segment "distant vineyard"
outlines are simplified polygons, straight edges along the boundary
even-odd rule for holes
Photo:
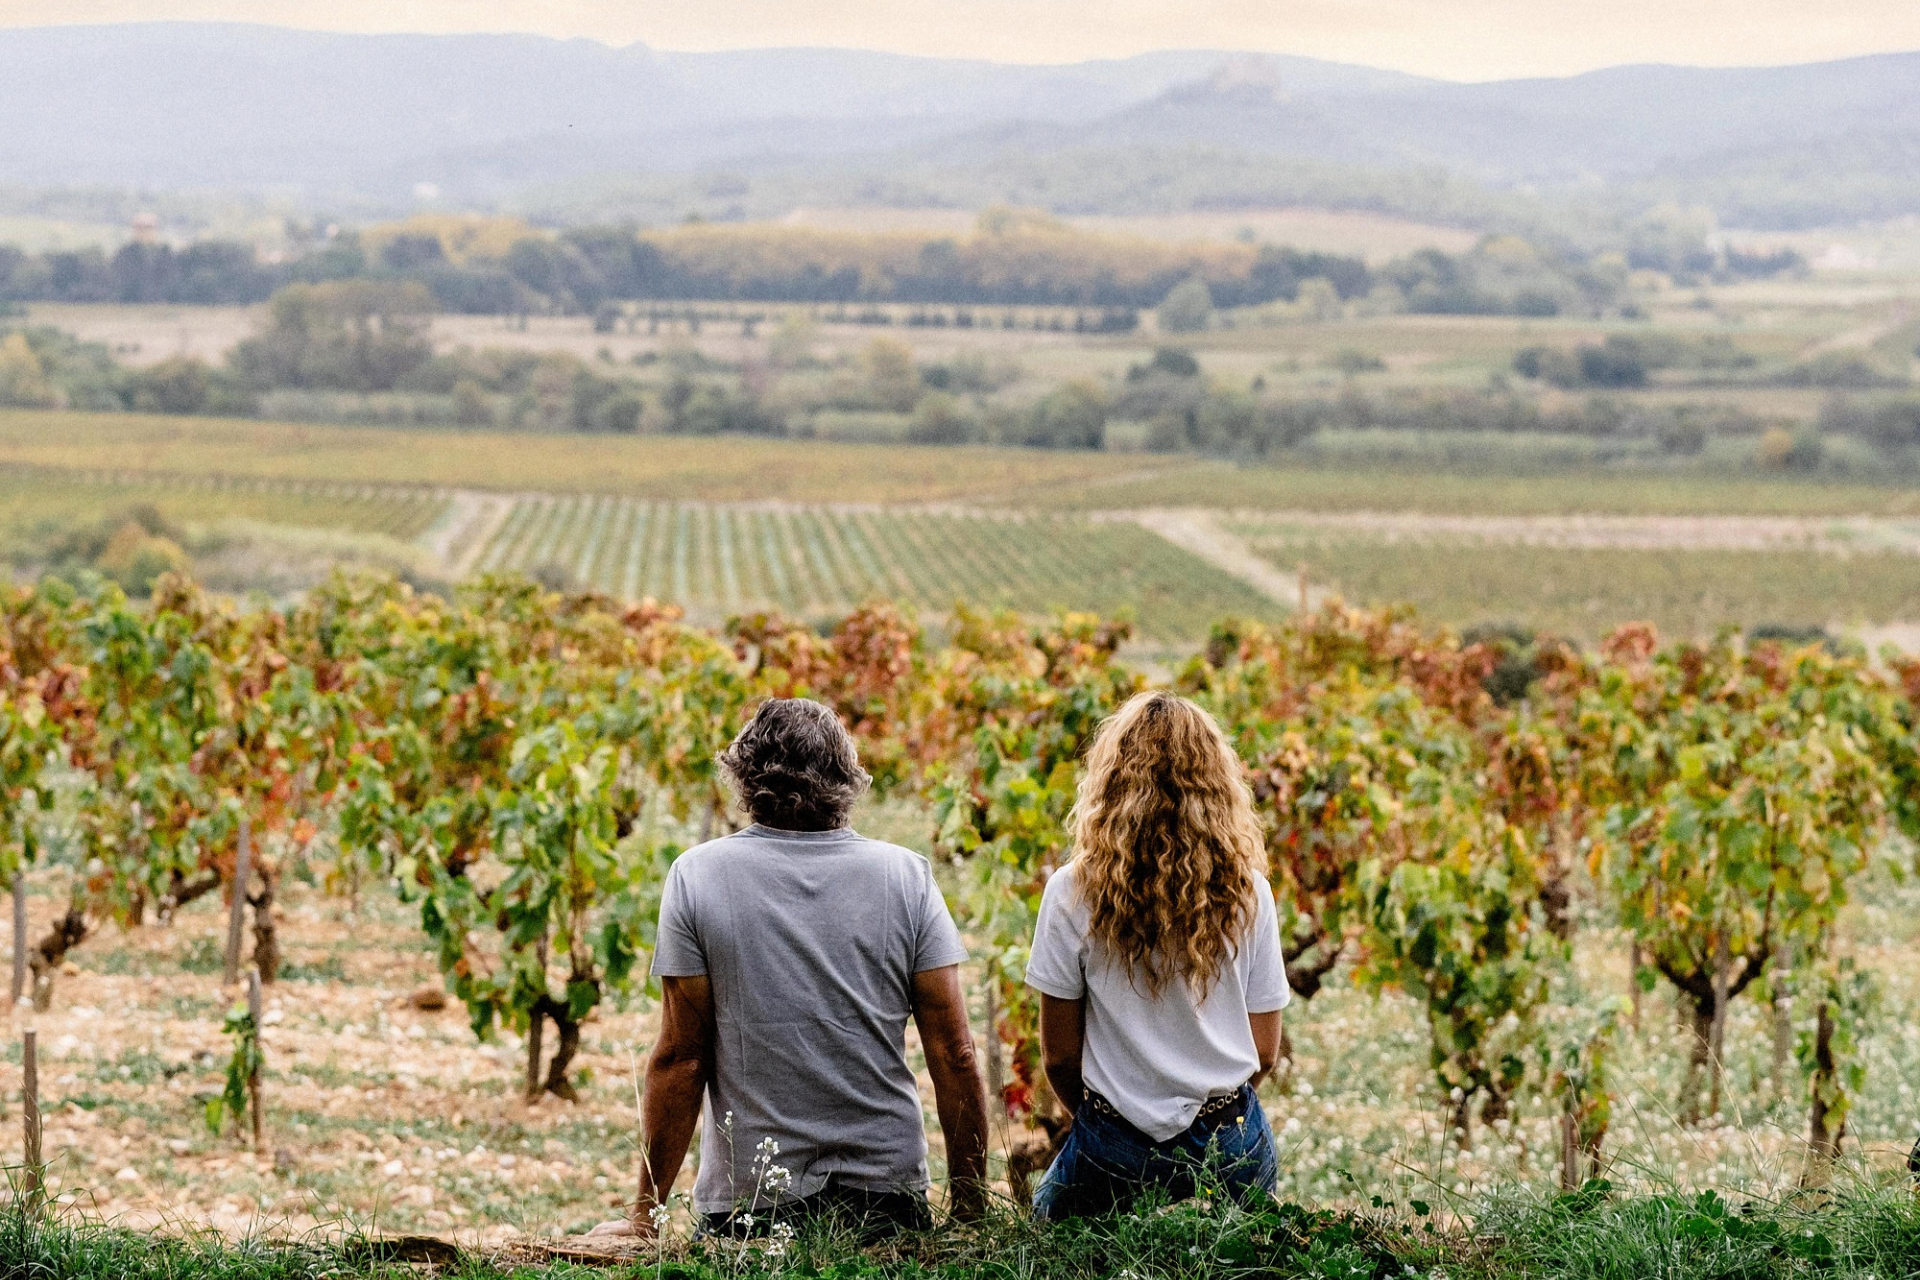
[[[1194,639],[1219,615],[1273,616],[1277,606],[1252,587],[1130,522],[832,509],[774,509],[642,502],[628,499],[550,496],[519,499],[475,559],[475,571],[511,570],[558,577],[628,598],[651,596],[709,611],[728,612],[772,606],[801,615],[836,610],[878,597],[908,600],[925,609],[943,611],[959,600],[1040,615],[1061,607],[1132,615],[1143,635],[1156,640]]]
[[[235,519],[386,535],[407,542],[421,537],[446,511],[449,498],[436,491],[233,477],[151,477],[108,472],[62,472],[22,468],[0,470],[0,532],[17,537],[34,532],[67,528],[107,518],[136,505],[151,505],[176,524],[203,524]]]
[[[1295,530],[1255,535],[1254,549],[1281,569],[1305,568],[1311,580],[1358,604],[1411,603],[1424,615],[1455,626],[1516,621],[1557,634],[1593,642],[1620,623],[1646,619],[1672,635],[1708,636],[1722,626],[1784,625],[1798,627],[1894,623],[1920,619],[1920,556],[1889,550],[1864,550],[1850,554],[1791,547],[1759,549],[1530,546],[1459,537],[1396,541],[1337,533]]]

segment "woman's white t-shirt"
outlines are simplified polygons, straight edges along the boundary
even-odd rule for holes
[[[1261,884],[1252,928],[1203,1000],[1196,1001],[1187,983],[1176,980],[1154,997],[1088,938],[1089,912],[1076,888],[1076,865],[1070,863],[1052,876],[1044,891],[1026,976],[1027,985],[1058,999],[1086,999],[1082,1076],[1087,1087],[1106,1098],[1130,1123],[1158,1142],[1185,1132],[1208,1097],[1233,1093],[1260,1069],[1247,1015],[1281,1010],[1290,1001],[1272,892]]]

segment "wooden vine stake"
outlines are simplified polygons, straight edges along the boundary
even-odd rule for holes
[[[251,843],[249,821],[243,816],[240,825],[232,887],[229,923],[225,959],[224,983],[229,987],[238,982],[247,886],[250,880]]]
[[[998,1023],[999,1018],[997,984],[990,977],[987,984],[986,1001],[986,1029],[985,1038],[987,1085],[991,1100],[990,1114],[1004,1152],[1008,1148],[1012,1119],[1006,1100],[1003,1057]]]
[[[26,975],[28,970],[27,909],[23,869],[16,872],[11,888],[12,910],[12,970],[9,1003],[17,1007],[25,992]]]
[[[36,1214],[44,1203],[45,1193],[44,1168],[42,1145],[42,1121],[39,1102],[39,1086],[37,1066],[37,1030],[28,1027],[23,1035],[23,1105],[24,1205],[28,1214]]]
[[[256,1155],[265,1155],[267,1150],[265,1132],[262,1092],[261,1065],[264,1056],[259,1047],[262,1030],[262,988],[258,968],[250,968],[248,972],[247,993],[248,1012],[253,1024],[256,1049],[249,1072],[247,1084],[251,1117],[253,1147]]]

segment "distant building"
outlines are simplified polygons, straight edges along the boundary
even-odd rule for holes
[[[131,224],[133,242],[144,244],[151,244],[157,241],[161,222],[156,215],[150,212],[141,212],[134,217]]]

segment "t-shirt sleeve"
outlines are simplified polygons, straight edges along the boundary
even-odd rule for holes
[[[1086,940],[1067,898],[1071,881],[1068,875],[1056,873],[1049,881],[1043,893],[1026,974],[1026,984],[1046,995],[1070,1000],[1083,998],[1086,992],[1085,970]]]
[[[701,940],[681,863],[676,862],[670,869],[663,889],[651,970],[653,977],[687,977],[702,976],[708,973],[707,958]]]
[[[1249,1013],[1265,1013],[1278,1011],[1290,1003],[1291,993],[1286,975],[1274,899],[1270,888],[1262,882],[1256,891],[1257,905],[1256,917],[1246,948],[1244,980]]]
[[[913,970],[917,973],[959,964],[967,959],[966,950],[933,875],[931,865],[921,861],[922,883],[921,900],[917,923]]]

